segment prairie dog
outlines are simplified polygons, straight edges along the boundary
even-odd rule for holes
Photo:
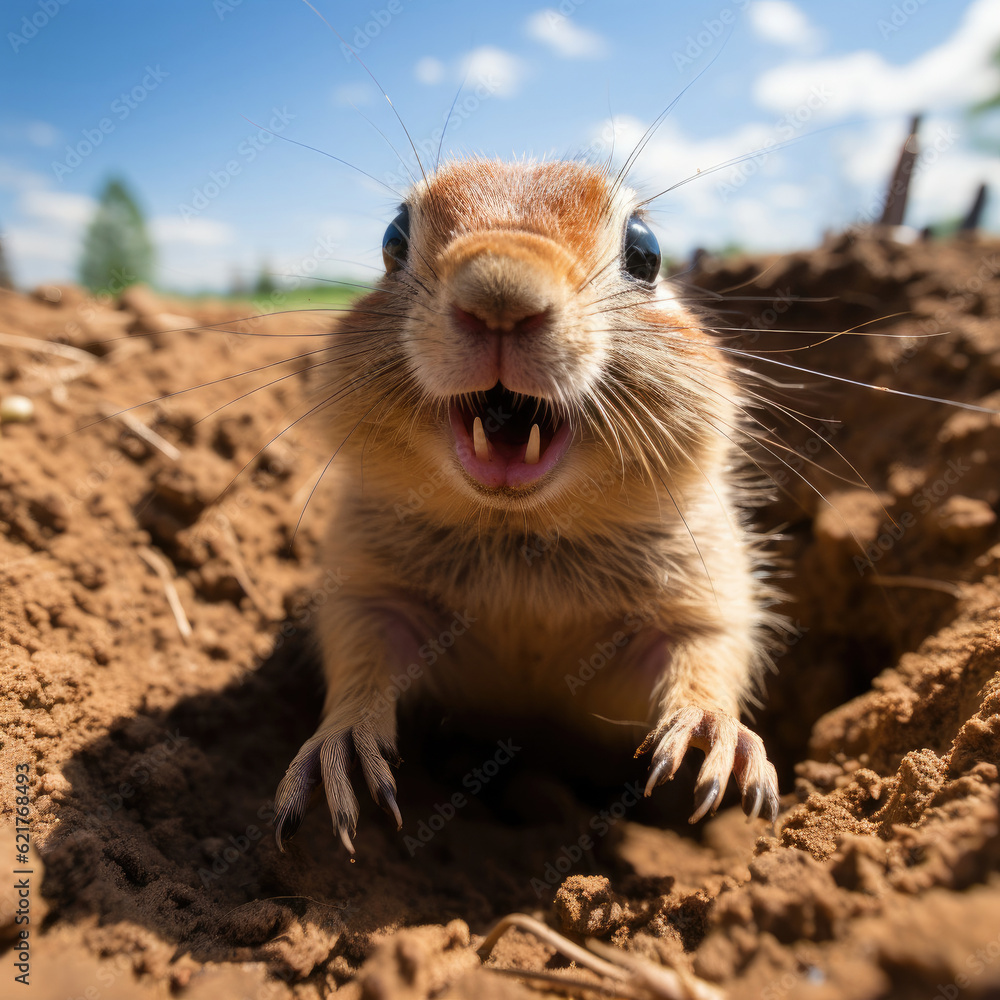
[[[694,821],[716,808],[732,772],[748,816],[777,816],[777,778],[759,737],[738,720],[765,665],[774,616],[765,609],[772,595],[761,580],[762,547],[745,522],[747,486],[741,479],[742,414],[739,383],[711,334],[676,300],[659,274],[661,253],[634,193],[605,168],[574,162],[507,162],[475,159],[447,163],[411,189],[382,241],[386,273],[332,333],[319,398],[330,437],[336,508],[322,558],[348,581],[326,606],[319,630],[327,690],[320,726],[291,763],[276,793],[278,846],[298,828],[315,783],[321,780],[336,830],[350,851],[359,812],[351,775],[354,763],[375,799],[401,824],[395,796],[396,700],[403,688],[418,688],[454,711],[486,706],[516,711],[525,702],[604,741],[614,727],[596,716],[645,722],[650,732],[639,749],[652,751],[646,793],[673,776],[690,745],[707,753],[696,783]],[[610,642],[615,655],[593,676],[581,674],[580,661]],[[443,636],[441,656],[424,668],[417,652],[430,639]]]

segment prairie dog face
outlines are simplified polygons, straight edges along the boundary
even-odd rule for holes
[[[354,420],[371,425],[364,437],[363,475],[387,480],[404,494],[431,475],[437,484],[430,506],[457,512],[549,510],[584,487],[613,478],[631,494],[641,483],[655,492],[657,480],[679,483],[697,473],[700,458],[721,447],[735,425],[733,391],[722,356],[659,281],[659,246],[636,208],[636,195],[602,168],[572,162],[512,163],[479,159],[450,163],[414,187],[383,241],[387,270],[381,289],[362,301],[334,339],[334,369],[357,389],[343,394],[345,416],[336,427],[348,434]]]

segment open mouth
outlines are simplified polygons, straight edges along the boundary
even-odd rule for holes
[[[454,400],[449,407],[449,416],[456,443],[456,451],[465,471],[476,483],[491,489],[532,486],[554,467],[567,451],[571,438],[571,426],[557,417],[544,399],[513,393],[498,382],[493,388],[470,399]]]

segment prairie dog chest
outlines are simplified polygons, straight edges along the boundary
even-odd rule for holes
[[[404,659],[417,661],[424,685],[449,703],[483,704],[485,700],[517,709],[533,699],[556,710],[583,700],[574,698],[576,681],[586,682],[594,693],[604,684],[589,685],[599,671],[604,682],[625,669],[649,643],[642,633],[651,618],[650,607],[662,569],[648,565],[656,539],[647,536],[614,545],[610,539],[576,540],[555,536],[501,530],[442,528],[418,517],[388,520],[356,508],[332,541],[336,564],[345,563],[348,577],[363,582],[373,595],[390,592],[410,625],[415,643]]]
[[[467,610],[500,640],[526,650],[522,643],[550,648],[555,635],[578,635],[633,614],[647,612],[652,596],[663,592],[670,575],[664,564],[665,551],[671,547],[670,529],[663,524],[597,534],[568,534],[478,523],[444,526],[418,515],[402,519],[380,515],[360,506],[345,511],[338,537],[331,540],[327,563],[344,560],[354,565],[358,575],[393,591],[402,591],[431,611],[447,614]]]

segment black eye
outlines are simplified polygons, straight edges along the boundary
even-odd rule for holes
[[[409,235],[409,212],[408,207],[404,205],[399,213],[388,227],[383,237],[382,248],[383,259],[387,274],[391,274],[400,268],[407,255]]]
[[[661,258],[658,242],[651,230],[636,216],[632,216],[626,226],[623,255],[623,265],[626,272],[638,280],[649,283],[654,282],[660,270]]]

